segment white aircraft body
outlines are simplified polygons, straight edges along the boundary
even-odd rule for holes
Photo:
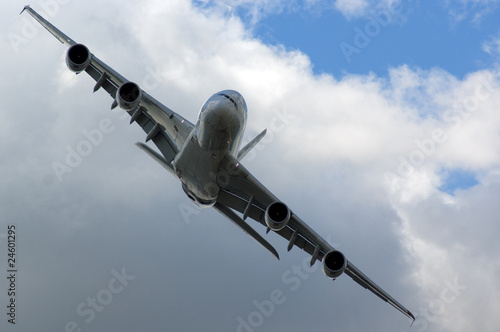
[[[182,187],[188,197],[200,206],[213,207],[252,237],[279,259],[277,251],[245,221],[249,218],[254,220],[280,235],[289,241],[288,251],[295,245],[311,255],[310,265],[322,260],[324,274],[331,279],[335,279],[345,273],[356,282],[393,306],[414,321],[415,318],[412,313],[371,280],[313,230],[265,187],[239,162],[260,140],[266,134],[265,130],[244,147],[239,149],[247,119],[247,107],[243,97],[237,91],[227,90],[214,94],[202,107],[195,125],[159,102],[143,90],[135,83],[129,81],[91,53],[87,47],[74,41],[42,17],[30,7],[26,6],[21,13],[26,11],[60,41],[68,46],[66,62],[70,70],[76,73],[87,72],[96,82],[94,92],[102,88],[113,97],[112,109],[119,106],[131,116],[131,123],[136,122],[147,133],[146,142],[153,141],[160,153],[143,143],[137,143],[138,146],[181,181]]]

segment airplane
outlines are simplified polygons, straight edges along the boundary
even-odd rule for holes
[[[69,70],[78,74],[84,71],[96,81],[94,92],[102,88],[114,99],[110,108],[120,107],[131,116],[130,123],[136,122],[146,133],[146,143],[152,141],[159,151],[155,150],[145,143],[135,143],[138,147],[181,181],[182,188],[188,197],[197,205],[203,207],[212,207],[226,217],[279,259],[278,251],[245,221],[250,218],[267,228],[266,234],[271,230],[288,240],[288,252],[295,245],[311,255],[310,266],[317,261],[322,261],[324,274],[334,280],[345,273],[361,286],[369,290],[401,312],[414,322],[415,316],[350,262],[342,253],[334,248],[310,227],[254,177],[240,162],[245,156],[266,134],[266,129],[241,149],[240,146],[247,119],[247,106],[242,95],[234,90],[220,91],[209,98],[201,108],[196,123],[192,123],[162,104],[133,82],[129,81],[91,53],[85,45],[77,43],[58,29],[27,5],[20,13],[27,12],[57,39],[68,47],[66,61]]]

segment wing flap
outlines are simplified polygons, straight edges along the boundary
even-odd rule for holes
[[[268,205],[278,200],[274,195],[251,175],[234,157],[228,156],[222,163],[225,167],[221,170],[225,175],[220,177],[226,180],[219,182],[222,189],[218,200],[218,204],[225,206],[243,214],[245,210],[249,217],[253,219],[267,227],[265,221],[265,211]],[[322,261],[324,256],[334,248],[296,215],[292,212],[291,218],[286,227],[279,231],[275,232],[284,238],[289,241],[288,247],[297,246],[312,256],[311,265],[317,260]],[[365,275],[350,262],[348,260],[345,273],[364,288],[369,290],[383,300],[391,305],[411,319],[415,320],[414,315],[402,305]]]
[[[191,123],[159,102],[143,90],[143,96],[139,104],[139,108],[128,112],[147,134],[151,134],[152,129],[158,124],[160,130],[152,135],[151,139],[169,163],[178,152],[194,127]],[[128,80],[94,55],[92,53],[90,63],[85,69],[85,72],[96,81],[94,88],[94,92],[102,88],[115,100],[117,92],[120,86],[128,81]],[[46,20],[29,6],[25,6],[22,12],[26,11],[56,38],[62,43],[68,46],[72,46],[77,44],[76,42]],[[114,100],[113,105],[117,104]]]
[[[94,87],[93,92],[95,92],[102,88],[111,96],[115,99],[117,90],[120,84],[112,82],[109,75],[106,71],[98,70],[92,62],[92,58],[91,63],[85,70],[96,82],[96,84]]]
[[[277,257],[277,251],[243,220],[236,215],[233,210],[237,211],[265,225],[265,209],[272,203],[279,200],[254,177],[233,156],[227,156],[223,161],[218,175],[223,175],[227,180],[219,182],[221,193],[215,207],[222,213],[250,235]],[[168,167],[168,165],[180,149],[194,127],[191,123],[159,102],[143,90],[143,96],[137,109],[127,111],[134,121],[139,124],[163,155],[164,159],[148,148],[141,147],[149,154]],[[313,256],[312,263],[316,260],[321,260],[328,251],[334,248],[316,233],[293,213],[287,226],[276,233],[289,241],[289,248],[295,245]],[[114,99],[120,86],[128,80],[92,54],[90,63],[85,70],[96,82],[94,92],[102,88]],[[414,316],[406,309],[349,262],[346,268],[346,273],[359,284],[363,287],[368,289],[406,315],[414,320]],[[57,39],[68,46],[74,46],[76,42],[63,33],[28,6],[23,8]],[[246,153],[261,138],[256,138],[242,153]]]
[[[387,302],[402,313],[414,321],[415,317],[412,313],[376,284],[358,269],[350,262],[348,262],[345,273],[350,276],[353,280],[376,295],[384,301]]]
[[[220,192],[218,199],[218,203],[231,208],[243,214],[249,202],[242,198],[232,194],[229,192],[224,190]],[[306,239],[299,231],[292,244],[312,255],[314,252],[317,246]],[[252,203],[248,211],[248,217],[258,222],[267,228],[265,221],[265,211]],[[288,226],[277,232],[278,234],[287,240],[290,240],[297,229],[297,227]],[[324,251],[318,254],[318,259],[321,260],[324,254]],[[294,214],[291,219],[297,218]]]
[[[91,64],[87,67],[86,71],[96,82],[94,92],[102,88],[114,99],[120,85],[128,81],[96,57],[92,55]],[[173,116],[174,112],[170,110],[170,116],[158,107],[154,108],[153,104],[147,100],[142,100],[137,109],[126,111],[142,129],[146,134],[150,134],[157,124],[163,124],[168,123]],[[173,160],[180,149],[179,145],[171,137],[164,127],[151,138],[154,143],[169,163]],[[174,131],[175,124],[170,126]],[[145,93],[143,99],[149,97]]]

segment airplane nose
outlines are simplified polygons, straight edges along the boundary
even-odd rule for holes
[[[220,92],[217,94],[228,99],[233,105],[237,110],[243,113],[246,113],[246,103],[242,95],[238,92],[234,90],[225,90]]]
[[[209,126],[213,129],[217,131],[224,131],[232,125],[235,120],[234,107],[233,105],[225,101],[220,103],[213,109],[205,114],[204,119],[204,124]]]
[[[200,113],[201,127],[209,127],[214,130],[219,131],[225,131],[233,127],[238,126],[237,123],[243,122],[246,114],[241,100],[242,98],[240,94],[235,91],[230,90],[226,90],[218,93],[211,97],[203,107]]]
[[[233,106],[237,111],[239,108],[239,107],[236,101],[230,96],[224,93],[220,93],[219,96],[221,96],[225,98],[230,102],[231,102]]]
[[[234,91],[226,90],[213,95],[205,104],[200,112],[197,125],[197,136],[201,147],[206,150],[211,149],[219,150],[230,149],[233,154],[232,149],[236,149],[240,141],[246,122],[246,110],[240,94]]]

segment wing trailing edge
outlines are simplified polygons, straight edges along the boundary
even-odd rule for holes
[[[76,42],[46,20],[29,6],[30,5],[26,5],[23,9],[20,14],[21,14],[25,11],[26,11],[34,18],[48,31],[57,39],[62,43],[67,45],[68,46],[72,46],[76,44]]]

